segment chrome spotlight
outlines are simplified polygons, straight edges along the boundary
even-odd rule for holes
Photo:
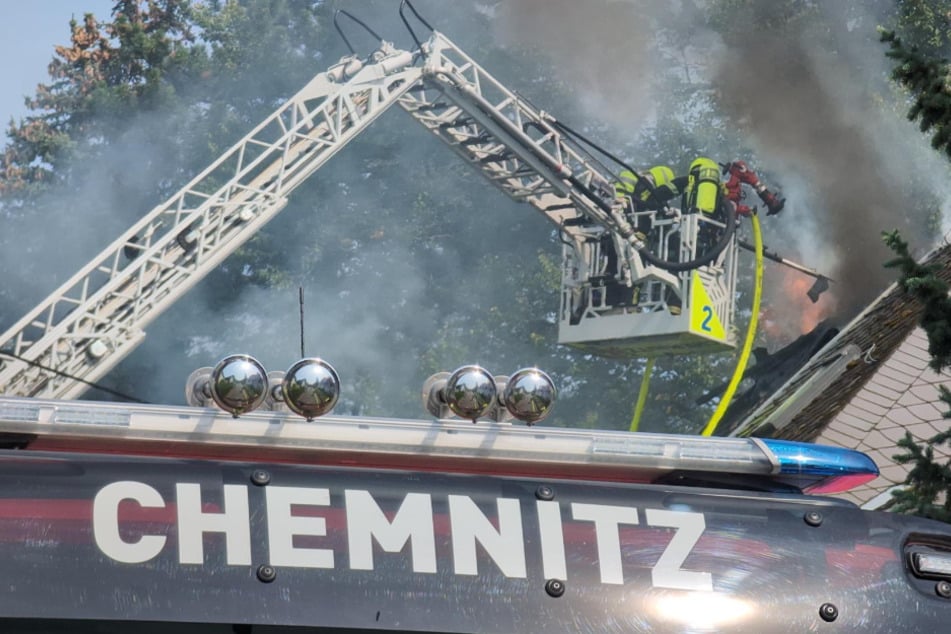
[[[262,404],[268,393],[268,384],[266,370],[257,360],[247,354],[230,355],[218,363],[212,371],[210,379],[210,392],[215,403],[222,409],[237,417],[241,414],[254,410]]]
[[[448,406],[457,416],[475,422],[478,418],[483,417],[496,402],[497,396],[495,380],[489,372],[479,366],[471,365],[459,368],[448,377],[444,391],[444,397]]]
[[[336,405],[340,392],[340,382],[337,373],[330,364],[318,358],[305,358],[294,363],[287,371],[283,379],[282,388],[285,404],[294,412],[310,421],[329,412]]]
[[[526,368],[517,371],[509,377],[503,392],[502,399],[506,409],[516,418],[532,425],[544,419],[550,412],[556,398],[556,390],[552,379],[544,372],[535,368]]]

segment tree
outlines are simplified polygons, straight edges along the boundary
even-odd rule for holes
[[[36,96],[28,101],[29,108],[36,112],[19,124],[11,124],[7,134],[10,141],[3,154],[0,169],[0,190],[6,205],[26,200],[12,195],[25,190],[36,192],[35,187],[68,181],[76,166],[95,158],[123,128],[122,122],[141,112],[160,109],[171,100],[177,84],[185,81],[195,69],[194,62],[202,56],[202,49],[195,46],[188,19],[188,4],[183,0],[164,0],[143,5],[135,0],[121,0],[115,5],[113,22],[102,24],[91,14],[86,14],[81,25],[75,20],[70,22],[71,46],[56,46],[56,55],[49,66],[51,83],[39,86]]]
[[[922,132],[932,132],[932,146],[951,156],[951,94],[948,89],[948,65],[946,61],[927,56],[915,48],[906,48],[894,32],[883,31],[880,39],[890,45],[886,55],[898,63],[892,74],[896,82],[908,89],[912,96],[912,105],[907,117],[912,121],[919,120]],[[901,273],[899,283],[903,289],[923,305],[921,324],[927,334],[931,356],[930,367],[938,373],[951,366],[951,302],[948,284],[936,276],[935,268],[922,265],[911,256],[908,245],[896,231],[883,233],[884,242],[897,256],[884,266],[899,269]],[[904,452],[895,456],[897,463],[911,465],[904,488],[894,493],[894,510],[923,516],[951,523],[951,459],[940,463],[934,456],[935,448],[951,444],[951,428],[919,444],[908,432],[897,444]],[[951,407],[951,391],[940,385],[940,400]],[[951,418],[951,409],[943,417]]]
[[[890,14],[888,22],[896,24],[896,30],[901,33],[906,40],[914,42],[921,52],[932,57],[947,55],[951,38],[951,0],[896,0],[885,11]]]
[[[0,319],[7,321],[26,310],[62,281],[64,272],[80,267],[90,255],[113,239],[117,220],[127,226],[136,215],[155,204],[162,183],[174,173],[176,146],[165,131],[176,127],[172,114],[177,104],[176,92],[200,74],[205,58],[204,49],[194,41],[188,21],[188,6],[181,0],[164,0],[145,3],[126,0],[116,3],[114,21],[104,23],[91,14],[69,24],[70,44],[57,47],[49,67],[50,79],[28,102],[32,112],[20,122],[12,122],[7,132],[8,143],[0,156],[0,212],[4,217],[4,229],[0,238],[4,271],[20,271],[22,275],[8,275],[0,292]],[[61,233],[64,242],[58,245],[52,235]],[[144,124],[147,119],[156,122],[154,129]]]
[[[942,445],[951,445],[951,428],[918,444],[909,432],[897,444],[905,452],[895,456],[897,463],[911,465],[904,487],[894,493],[893,507],[895,511],[915,514],[951,523],[951,459],[941,463],[935,459],[934,450]],[[907,244],[896,231],[883,233],[884,242],[896,253],[896,257],[885,266],[901,270],[900,286],[915,299],[923,304],[921,323],[927,334],[931,356],[930,367],[937,372],[951,366],[951,302],[948,284],[936,276],[934,267],[923,266],[911,256]],[[951,407],[951,392],[943,384],[940,388],[940,400]],[[943,417],[951,419],[951,409]]]
[[[912,94],[912,104],[907,116],[910,121],[918,120],[922,132],[931,133],[931,143],[933,148],[940,151],[951,157],[951,90],[947,61],[928,57],[915,47],[907,48],[893,31],[882,31],[881,40],[891,45],[886,55],[897,62],[892,74],[896,82],[908,89]]]

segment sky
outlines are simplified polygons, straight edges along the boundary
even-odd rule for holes
[[[74,16],[79,22],[85,13],[92,13],[100,20],[105,20],[109,17],[114,0],[33,0],[3,2],[0,6],[0,59],[4,60],[0,68],[0,123],[5,131],[12,117],[17,120],[28,114],[23,97],[34,95],[37,84],[48,82],[47,68],[54,55],[54,46],[69,43],[70,31],[69,22]],[[7,143],[5,133],[0,140],[0,148]]]

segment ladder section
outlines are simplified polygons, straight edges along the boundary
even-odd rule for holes
[[[558,125],[555,119],[507,89],[443,35],[435,32],[424,48],[423,79],[400,99],[399,105],[510,198],[531,204],[559,229],[564,242],[561,306],[559,313],[559,342],[606,356],[624,357],[720,351],[734,347],[735,240],[708,266],[674,272],[649,262],[641,253],[648,251],[664,262],[689,262],[695,260],[710,236],[726,230],[724,223],[675,210],[635,212],[629,199],[616,196],[614,174]]]
[[[395,102],[420,78],[421,70],[413,65],[413,54],[385,45],[365,63],[354,57],[346,58],[314,79],[165,203],[156,207],[0,337],[0,377],[0,394],[51,398],[75,398],[87,387],[72,377],[94,382],[127,355],[144,337],[143,328],[280,211],[295,188]]]
[[[423,81],[400,98],[400,105],[414,118],[437,136],[466,161],[477,169],[494,185],[514,200],[531,204],[557,226],[578,255],[577,261],[587,264],[577,271],[577,282],[582,283],[595,274],[598,264],[584,258],[585,244],[609,234],[615,237],[621,250],[623,274],[628,280],[652,276],[674,285],[677,278],[662,270],[644,266],[635,251],[637,240],[625,214],[626,201],[615,196],[612,173],[554,125],[552,118],[509,90],[438,31],[424,46]]]

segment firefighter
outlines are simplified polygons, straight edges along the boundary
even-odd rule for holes
[[[697,157],[690,165],[683,187],[681,206],[682,212],[686,214],[698,214],[721,222],[726,220],[729,210],[726,205],[731,205],[739,213],[737,206],[731,196],[735,194],[738,201],[741,193],[739,188],[734,192],[729,192],[721,181],[721,165],[708,157]],[[702,223],[697,240],[697,254],[707,252],[717,241],[722,230],[709,223]]]
[[[667,202],[680,195],[686,180],[676,178],[674,172],[669,166],[663,165],[653,166],[643,174],[637,174],[629,170],[622,171],[619,175],[619,181],[615,183],[615,191],[618,198],[625,198],[631,201],[630,209],[634,212],[634,223],[640,236],[645,239],[651,228],[652,222],[651,218],[652,214],[642,213],[650,211],[659,211],[667,206]]]
[[[619,175],[619,180],[615,185],[615,190],[618,197],[629,197],[632,201],[635,211],[642,211],[650,209],[658,209],[680,194],[680,187],[673,171],[668,165],[658,165],[651,168],[643,175],[639,175],[629,170],[622,171]]]
[[[653,212],[658,212],[667,208],[667,202],[679,196],[686,182],[686,178],[676,178],[673,169],[666,165],[655,165],[642,174],[637,174],[630,170],[625,170],[619,174],[619,181],[615,183],[616,197],[631,200],[630,209],[633,213],[633,221],[640,238],[646,241],[651,233]],[[639,285],[630,290],[629,302],[616,301],[626,297],[627,291],[619,285],[609,283],[606,290],[608,302],[612,305],[625,304],[638,305],[641,290]],[[605,250],[609,255],[609,266],[613,261],[610,256],[613,247],[609,246]],[[679,314],[679,306],[670,308],[672,313]],[[657,244],[647,246],[656,251]]]
[[[622,171],[615,185],[616,196],[631,198],[635,211],[655,210],[665,206],[667,202],[683,194],[682,208],[685,213],[699,212],[713,215],[722,210],[717,208],[725,201],[732,202],[739,216],[749,216],[753,210],[741,202],[744,197],[741,185],[750,185],[767,207],[767,215],[778,214],[784,207],[785,201],[764,186],[756,174],[743,160],[736,160],[730,163],[719,164],[707,157],[698,157],[691,164],[686,176],[676,177],[672,169],[665,165],[653,166],[643,176],[628,170]],[[724,176],[728,175],[726,182],[721,182],[721,169]]]
[[[616,199],[630,200],[630,207],[625,201],[625,207],[634,213],[628,217],[634,224],[638,237],[643,240],[647,239],[652,223],[651,214],[644,212],[660,210],[668,201],[679,195],[679,190],[673,183],[675,175],[672,169],[665,165],[658,165],[641,174],[626,169],[618,175],[619,180],[614,184]],[[617,271],[618,257],[613,241],[610,236],[606,235],[601,240],[601,248],[606,260],[606,270],[608,274],[604,283],[606,302],[612,306],[637,306],[641,289],[637,286],[631,288],[619,282],[613,274]]]

